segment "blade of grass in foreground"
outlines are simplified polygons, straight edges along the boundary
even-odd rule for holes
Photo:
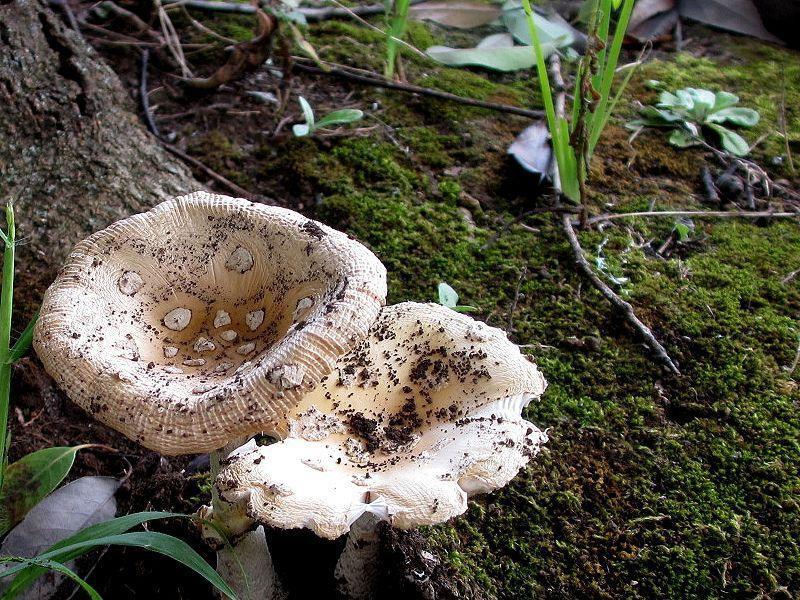
[[[30,566],[35,566],[43,570],[49,570],[56,571],[65,575],[83,588],[92,600],[102,600],[100,594],[87,582],[70,569],[61,563],[56,561],[43,559],[18,557],[0,557],[0,563],[15,562]],[[3,594],[4,600],[7,596],[7,592]]]
[[[7,230],[3,238],[4,247],[2,281],[2,289],[0,293],[0,490],[2,490],[7,459],[7,449],[9,444],[8,427],[8,417],[10,397],[11,365],[9,365],[11,325],[13,302],[13,292],[15,249],[15,227],[13,207],[9,202],[5,211]]]
[[[134,513],[89,526],[51,546],[46,552],[56,551],[86,541],[124,533],[136,526],[146,522],[168,518],[177,517],[189,518],[189,516],[177,513],[151,511]],[[44,569],[31,565],[20,571],[11,583],[7,591],[9,598],[13,598],[33,583],[38,577],[44,573]],[[71,551],[58,553],[58,561],[65,562],[74,559],[90,551],[93,547],[82,547]]]
[[[48,560],[61,561],[63,556],[68,555],[74,551],[112,545],[119,546],[138,547],[167,556],[191,569],[203,577],[216,588],[232,600],[236,600],[236,595],[228,585],[204,559],[184,541],[172,536],[157,532],[150,532],[144,531],[107,536],[83,541],[59,549],[48,551],[34,558],[38,560]],[[12,567],[0,575],[0,577],[6,577],[22,571],[27,565],[22,564]],[[6,592],[4,598],[12,598]]]

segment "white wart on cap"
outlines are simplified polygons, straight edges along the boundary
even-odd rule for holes
[[[357,518],[368,511],[402,529],[441,522],[466,511],[467,496],[503,487],[547,440],[546,434],[520,416],[523,407],[543,393],[547,384],[535,365],[519,352],[503,332],[436,304],[404,303],[384,308],[364,341],[337,362],[336,370],[300,402],[288,423],[288,438],[269,446],[246,445],[232,455],[215,483],[225,501],[244,505],[253,520],[282,528],[309,528],[322,537],[334,538],[345,533]]]
[[[46,369],[73,400],[97,418],[141,444],[165,454],[195,453],[216,449],[241,436],[274,429],[288,411],[332,369],[337,359],[364,338],[385,299],[385,268],[367,248],[343,234],[292,211],[222,196],[199,192],[162,203],[150,211],[115,223],[78,244],[45,296],[33,339],[35,348]]]

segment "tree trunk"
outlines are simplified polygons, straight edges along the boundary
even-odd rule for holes
[[[0,201],[14,200],[19,237],[22,241],[18,252],[17,312],[29,317],[74,243],[120,218],[142,211],[171,196],[202,188],[181,165],[168,155],[140,123],[133,104],[114,73],[78,33],[70,29],[39,0],[0,0]]]

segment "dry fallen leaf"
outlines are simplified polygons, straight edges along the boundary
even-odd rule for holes
[[[651,40],[669,33],[677,22],[678,18],[688,18],[710,26],[754,37],[768,41],[780,43],[778,38],[766,30],[758,11],[751,0],[639,0],[634,7],[627,34],[641,41]]]
[[[411,17],[420,20],[429,20],[447,26],[463,29],[468,29],[487,24],[498,19],[501,15],[501,9],[497,6],[469,0],[460,0],[453,2],[445,2],[433,0],[414,5],[408,10]]]

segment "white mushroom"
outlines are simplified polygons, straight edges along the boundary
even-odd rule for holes
[[[439,305],[406,303],[384,308],[365,340],[337,362],[337,374],[325,378],[318,387],[306,394],[287,420],[285,439],[270,446],[243,446],[217,478],[217,486],[225,501],[244,504],[253,520],[281,528],[309,528],[322,537],[334,538],[347,532],[352,522],[369,512],[401,529],[436,523],[465,512],[467,495],[491,491],[506,484],[546,441],[546,434],[520,416],[523,408],[544,391],[546,384],[538,370],[502,332]]]
[[[200,192],[165,202],[150,211],[115,223],[78,244],[45,296],[33,343],[47,371],[58,381],[69,397],[103,422],[148,447],[165,454],[198,453],[222,447],[231,440],[257,432],[273,432],[286,413],[335,366],[336,360],[363,339],[386,298],[385,269],[370,251],[346,235],[289,210]],[[226,346],[211,341],[208,332],[233,322],[246,323],[251,330],[239,346]],[[303,328],[292,327],[294,310],[303,298],[314,298]],[[289,373],[274,380],[266,375],[288,364],[304,370],[301,379]],[[124,359],[119,354],[133,356],[127,340],[121,353],[120,342],[130,335],[140,360]],[[207,382],[213,376],[214,389],[194,398],[191,393]],[[182,364],[194,368],[178,374],[171,360],[180,355]],[[230,333],[220,340],[233,341]],[[147,294],[133,291],[146,288]]]

